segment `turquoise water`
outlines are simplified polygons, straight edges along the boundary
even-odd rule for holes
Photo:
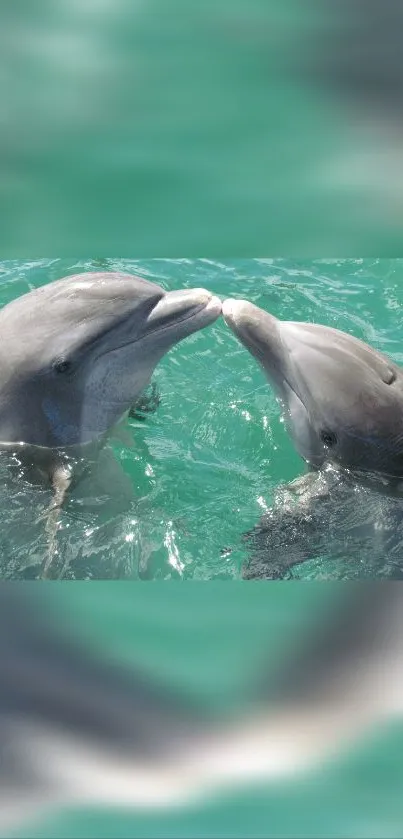
[[[129,420],[130,443],[113,440],[107,470],[97,478],[98,484],[74,494],[62,515],[59,544],[67,579],[194,579],[239,579],[247,554],[241,535],[256,524],[265,507],[270,506],[275,489],[305,471],[285,430],[276,399],[257,364],[221,320],[179,344],[160,363],[153,377],[162,398],[158,410],[143,421]],[[32,288],[70,274],[88,270],[125,270],[154,280],[167,289],[202,286],[221,296],[245,297],[281,318],[319,322],[353,333],[403,364],[403,260],[352,259],[303,261],[262,259],[212,261],[207,259],[147,260],[94,259],[84,260],[47,259],[0,262],[0,301],[1,305]],[[1,495],[2,519],[3,577],[31,578],[37,576],[46,546],[43,522],[37,521],[49,502],[49,493],[19,483]],[[122,485],[119,463],[127,479]],[[302,566],[299,577],[309,576]],[[111,462],[117,465],[111,476]],[[315,572],[321,571],[320,558]]]

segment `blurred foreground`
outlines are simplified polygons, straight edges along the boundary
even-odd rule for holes
[[[219,583],[173,585],[95,584],[2,584],[0,588],[0,733],[2,746],[0,818],[2,835],[35,836],[207,836],[358,836],[400,837],[403,829],[402,783],[403,637],[403,588],[396,584],[245,584],[225,586]]]
[[[403,7],[399,0],[310,0],[210,0],[201,4],[178,0],[41,0],[6,5],[0,35],[1,148],[0,169],[0,253],[4,257],[108,253],[123,256],[232,255],[401,255],[401,222],[403,201],[402,108],[403,54],[401,48]]]

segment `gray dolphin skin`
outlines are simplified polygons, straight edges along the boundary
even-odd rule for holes
[[[60,506],[71,481],[71,471],[66,465],[66,458],[80,458],[97,452],[111,430],[127,413],[149,383],[153,372],[160,359],[178,342],[215,321],[221,313],[221,301],[203,288],[165,292],[160,286],[141,278],[118,272],[100,272],[74,275],[40,287],[10,302],[0,312],[0,448],[15,451],[20,461],[35,470],[35,476],[49,480],[54,485],[56,506]]]
[[[166,292],[156,284],[135,276],[112,273],[85,273],[68,277],[38,288],[6,305],[0,312],[0,443],[21,443],[50,449],[72,447],[98,442],[129,410],[136,398],[146,387],[157,364],[169,349],[183,339],[213,322],[221,313],[221,302],[204,289],[195,289]]]
[[[317,324],[281,321],[245,300],[226,300],[223,305],[224,319],[242,343],[260,363],[284,406],[289,432],[301,457],[314,467],[320,467],[329,461],[349,469],[377,473],[390,477],[403,478],[403,370],[383,355],[359,340],[336,329]]]
[[[398,494],[401,490],[400,482],[403,477],[403,370],[384,355],[357,339],[336,329],[312,323],[282,321],[248,301],[230,299],[223,302],[223,314],[225,321],[240,341],[259,362],[282,404],[287,427],[297,451],[314,471],[330,467],[326,480],[308,476],[296,488],[297,504],[283,503],[283,512],[287,509],[288,533],[293,532],[292,544],[283,545],[288,554],[287,566],[298,564],[308,557],[313,542],[320,543],[325,537],[325,520],[329,532],[330,520],[339,543],[347,542],[348,529],[343,524],[351,511],[351,496],[340,478],[342,474],[359,478],[359,485],[373,485],[387,493]],[[366,520],[371,520],[371,535],[366,524],[367,538],[376,538],[379,558],[387,550],[402,560],[402,545],[379,543],[379,533],[396,533],[396,521],[401,519],[401,499],[385,508],[385,504],[373,496]],[[337,496],[339,503],[338,524],[332,519],[329,507]],[[363,536],[363,525],[354,520],[354,538]],[[317,503],[314,509],[312,501],[314,495]],[[323,533],[317,532],[320,522]],[[251,576],[258,575],[256,567]]]

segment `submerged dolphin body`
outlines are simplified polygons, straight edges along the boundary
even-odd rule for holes
[[[261,559],[254,558],[245,576],[283,576],[284,570],[326,550],[333,539],[336,554],[342,550],[351,554],[365,545],[378,563],[391,558],[395,571],[403,559],[403,541],[399,527],[402,517],[403,500],[399,497],[403,480],[403,370],[385,356],[361,341],[334,328],[308,323],[282,321],[247,301],[229,299],[223,303],[223,318],[241,342],[259,362],[283,406],[286,424],[297,451],[313,470],[321,470],[319,474],[311,474],[289,486],[252,536]],[[353,482],[356,494],[353,506],[351,492]]]
[[[55,491],[56,507],[61,504],[73,476],[68,465],[72,460],[94,457],[105,442],[106,436],[127,413],[149,383],[155,367],[167,351],[181,340],[216,320],[221,311],[221,302],[203,288],[165,292],[160,286],[141,278],[118,272],[76,274],[38,288],[6,305],[0,312],[0,448],[12,451],[23,464],[51,482]]]

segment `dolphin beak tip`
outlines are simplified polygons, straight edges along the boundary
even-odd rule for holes
[[[207,303],[207,309],[218,316],[222,313],[222,302],[220,298],[216,296],[212,295]]]
[[[229,298],[222,303],[222,312],[225,322],[230,326],[236,323],[238,318],[241,313],[246,301]]]
[[[201,288],[199,289],[192,289],[192,292],[195,299],[195,304],[203,308],[204,312],[213,317],[218,318],[222,312],[222,302],[220,298],[214,295],[206,289]]]

